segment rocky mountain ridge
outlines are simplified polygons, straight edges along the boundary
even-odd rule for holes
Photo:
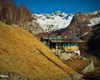
[[[76,15],[75,14],[69,26],[67,28],[66,26],[66,30],[65,28],[61,33],[62,36],[67,36],[65,35],[72,36],[77,36],[81,38],[83,36],[87,34],[92,30],[92,26],[99,24],[100,24],[100,10],[98,11],[96,11],[92,13],[87,13],[77,12]]]

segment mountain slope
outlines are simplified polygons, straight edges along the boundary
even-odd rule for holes
[[[57,79],[68,78],[70,76],[75,76],[72,78],[76,78],[73,80],[77,80],[80,76],[79,74],[61,62],[61,60],[56,57],[54,53],[53,53],[41,42],[33,36],[33,35],[26,31],[21,28],[16,27],[12,27],[5,25],[0,25],[0,73],[7,72],[19,74],[19,75],[38,80],[44,80],[49,78],[52,79]]]
[[[86,34],[90,32],[92,28],[92,26],[96,25],[100,23],[100,10],[98,11],[96,11],[92,13],[87,13],[77,12],[75,16],[74,14],[74,16],[71,23],[70,24],[61,34],[61,35],[65,36],[66,35],[73,36],[78,35],[76,36],[81,37]]]
[[[93,26],[93,28],[90,34],[90,36],[86,44],[88,48],[87,47],[87,52],[97,57],[97,59],[99,59],[100,61],[100,24]]]

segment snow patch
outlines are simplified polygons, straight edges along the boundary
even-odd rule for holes
[[[92,26],[96,25],[100,23],[100,16],[96,18],[92,18],[90,21],[91,24],[88,24],[88,26]]]

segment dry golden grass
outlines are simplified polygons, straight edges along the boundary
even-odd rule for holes
[[[44,79],[42,80],[49,78],[58,78],[67,77],[74,74],[77,74],[77,72],[76,72],[64,64],[63,64],[61,60],[56,57],[54,53],[52,53],[50,49],[47,47],[41,42],[30,33],[26,31],[21,28],[12,27],[5,25],[0,25],[0,71],[1,73],[5,72],[9,72],[18,74],[22,76],[28,77],[29,78],[33,78],[37,80],[40,79]]]
[[[72,60],[64,61],[66,60],[62,60],[64,63],[73,69],[78,72],[80,72],[86,67],[89,62],[89,60],[77,59],[73,59],[75,60],[70,61]]]

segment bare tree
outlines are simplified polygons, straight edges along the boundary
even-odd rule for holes
[[[0,20],[5,23],[8,24],[15,24],[20,26],[24,28],[26,28],[26,26],[25,26],[28,22],[33,20],[32,14],[23,4],[19,7],[12,1],[14,0],[0,0]]]

